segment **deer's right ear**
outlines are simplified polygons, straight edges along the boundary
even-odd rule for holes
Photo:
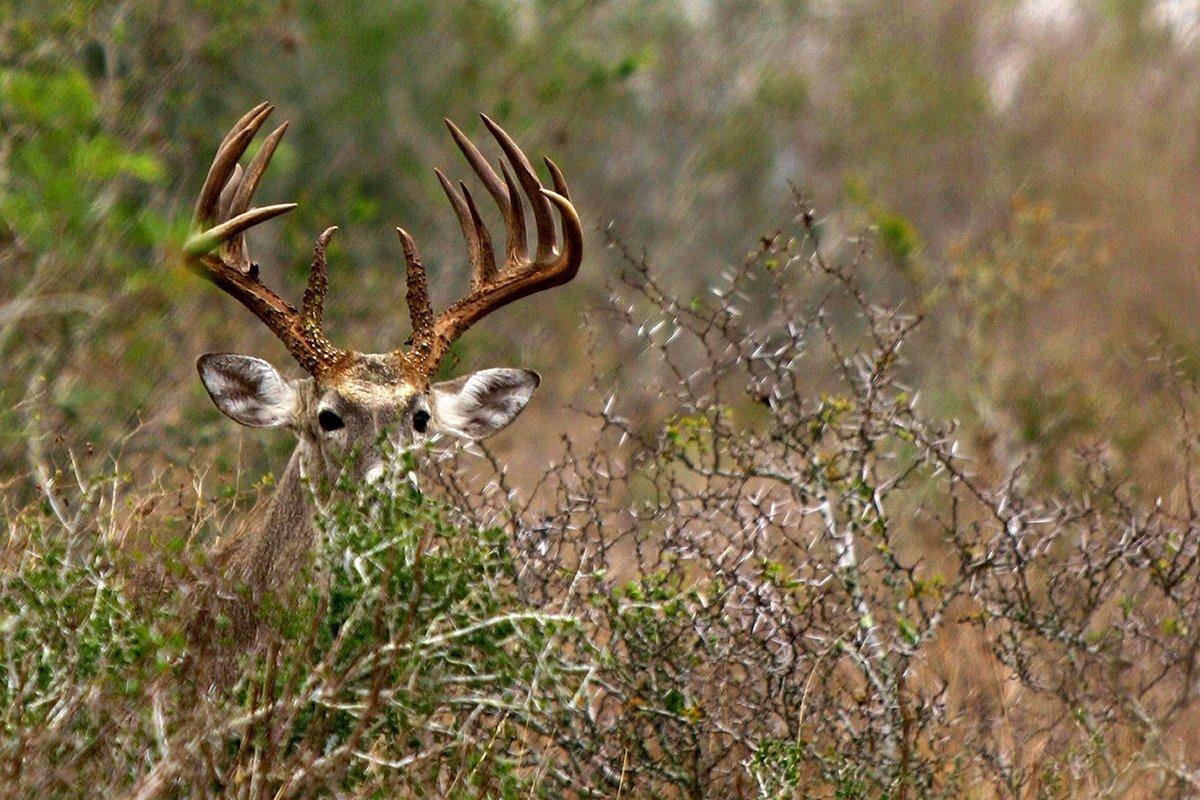
[[[264,360],[246,355],[226,354],[205,354],[198,359],[197,366],[201,380],[217,408],[236,422],[251,427],[277,427],[295,422],[299,401],[298,392],[292,384],[284,380],[273,366]]]

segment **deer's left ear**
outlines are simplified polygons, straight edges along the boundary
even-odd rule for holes
[[[431,386],[432,414],[436,426],[440,429],[461,437],[476,440],[492,435],[506,426],[522,411],[540,382],[539,374],[521,369],[485,369],[465,376]]]

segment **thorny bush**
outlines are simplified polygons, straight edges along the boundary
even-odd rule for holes
[[[10,512],[0,589],[2,653],[0,768],[12,796],[168,796],[839,797],[1184,797],[1200,788],[1196,749],[1186,734],[1196,717],[1198,515],[1191,491],[1190,390],[1160,365],[1179,393],[1185,480],[1150,504],[1110,472],[1100,455],[1081,452],[1078,495],[1046,499],[1028,488],[1019,463],[1006,475],[976,475],[956,446],[956,428],[924,419],[915,389],[904,385],[903,347],[918,318],[871,300],[860,283],[872,266],[868,243],[819,241],[823,226],[803,212],[789,230],[770,235],[707,296],[684,299],[613,237],[625,264],[607,312],[595,316],[595,402],[579,411],[594,423],[563,442],[541,479],[519,490],[487,450],[397,454],[389,477],[376,487],[339,486],[319,514],[320,542],[304,582],[279,592],[261,638],[242,655],[229,686],[206,685],[183,632],[197,592],[215,577],[197,554],[217,504],[198,490],[188,535],[161,534],[156,548],[133,547],[131,530],[147,525],[138,494],[118,474],[79,482],[79,497]],[[625,371],[645,392],[609,397],[614,370]]]

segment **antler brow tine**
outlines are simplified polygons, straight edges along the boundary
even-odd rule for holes
[[[408,307],[413,333],[413,345],[430,340],[433,328],[433,313],[428,293],[426,269],[421,259],[414,240],[404,229],[397,227],[396,230],[401,240],[406,264],[406,303]]]

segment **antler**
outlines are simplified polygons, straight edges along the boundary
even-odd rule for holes
[[[196,202],[193,226],[199,230],[185,242],[184,251],[187,266],[235,298],[264,323],[282,342],[302,366],[317,378],[331,371],[345,360],[348,355],[331,344],[321,330],[324,296],[328,287],[326,249],[336,227],[327,228],[317,241],[301,309],[296,309],[265,286],[258,276],[258,266],[247,254],[244,234],[247,229],[296,208],[295,203],[248,208],[287,125],[286,121],[271,133],[244,172],[238,162],[274,108],[266,102],[250,110],[233,126],[219,147]]]
[[[460,194],[440,170],[435,170],[459,221],[469,249],[472,277],[469,293],[435,317],[429,299],[425,269],[410,234],[398,228],[406,263],[407,303],[413,330],[410,348],[392,352],[398,367],[414,381],[425,382],[436,369],[452,343],[476,321],[512,301],[568,282],[577,274],[582,258],[582,227],[559,168],[546,158],[554,190],[544,189],[526,156],[500,126],[484,115],[483,121],[498,142],[513,170],[501,161],[501,178],[470,140],[448,119],[446,123],[462,152],[503,213],[506,228],[505,263],[497,268],[490,235],[465,184],[459,183]],[[328,286],[326,247],[336,228],[329,227],[317,240],[301,309],[297,309],[262,284],[257,265],[247,254],[244,233],[250,228],[296,207],[294,203],[249,208],[253,196],[288,123],[273,130],[245,171],[237,163],[274,108],[264,102],[243,116],[221,142],[196,203],[194,226],[199,230],[186,241],[184,250],[187,266],[241,302],[281,340],[300,364],[317,378],[341,369],[358,354],[337,349],[322,333],[323,302]],[[532,256],[528,252],[523,204],[518,182],[532,208],[536,241]],[[557,208],[561,219],[562,245],[557,240],[551,205]]]
[[[545,159],[555,190],[544,189],[528,159],[508,134],[486,115],[481,115],[484,123],[502,149],[517,178],[501,160],[501,178],[467,136],[449,120],[445,121],[464,156],[500,208],[506,228],[505,263],[497,268],[491,239],[466,184],[459,182],[459,192],[439,169],[435,171],[459,221],[469,250],[472,275],[469,292],[435,318],[429,300],[425,270],[412,237],[398,227],[406,261],[407,300],[413,331],[410,347],[392,353],[404,369],[417,378],[427,379],[437,368],[451,344],[473,324],[491,312],[514,301],[570,281],[577,274],[582,258],[582,227],[560,170],[549,158]],[[537,241],[532,256],[528,253],[523,204],[516,183],[518,182],[532,208]],[[557,207],[562,223],[562,246],[557,241],[551,206]]]

